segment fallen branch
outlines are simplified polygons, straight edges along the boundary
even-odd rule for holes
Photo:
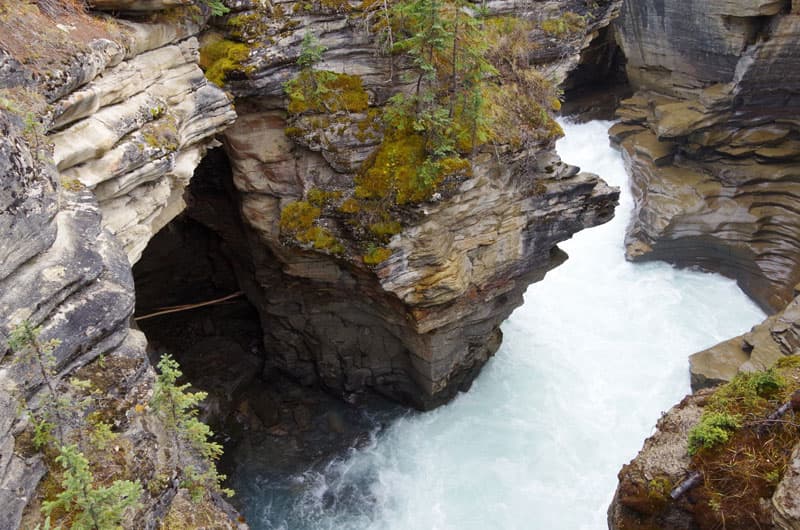
[[[768,416],[766,420],[758,427],[758,435],[762,435],[774,424],[780,419],[791,409],[797,410],[800,409],[800,390],[793,393],[789,401],[783,404],[776,410]]]
[[[139,321],[167,314],[175,313],[193,309],[222,303],[235,298],[239,297],[243,295],[243,291],[238,291],[234,293],[220,298],[208,301],[178,306],[174,306],[162,308],[159,311],[134,318],[134,321]]]
[[[676,500],[689,490],[695,486],[700,482],[702,478],[702,474],[698,471],[694,471],[681,483],[677,486],[671,491],[670,496],[673,500]]]

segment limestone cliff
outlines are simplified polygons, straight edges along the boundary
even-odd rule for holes
[[[83,399],[65,384],[70,377],[85,380],[99,393],[92,408],[113,426],[114,444],[92,455],[97,480],[128,479],[147,484],[140,506],[126,517],[127,528],[154,528],[169,517],[183,519],[191,511],[222,528],[237,528],[224,503],[210,501],[189,509],[168,455],[177,449],[163,425],[147,408],[154,380],[143,334],[130,327],[135,297],[130,263],[136,260],[151,235],[182,209],[181,193],[215,134],[236,117],[225,93],[207,83],[198,65],[196,34],[203,22],[151,21],[91,18],[65,3],[4,2],[0,5],[0,227],[0,387],[0,529],[35,528],[41,521],[41,502],[58,490],[57,478],[44,472],[57,468],[52,455],[33,450],[21,402],[36,410],[48,396],[41,373],[9,348],[10,333],[24,321],[41,328],[40,341],[57,340],[53,353],[60,389],[71,400]],[[83,418],[57,427],[67,433],[87,430]],[[118,3],[106,2],[108,8],[120,8]]]
[[[382,4],[280,2],[269,9],[243,1],[218,26],[219,32],[205,36],[208,75],[222,74],[226,87],[238,97],[239,120],[223,134],[247,235],[221,234],[236,248],[247,248],[248,257],[239,255],[240,269],[254,272],[255,281],[243,282],[248,296],[261,313],[267,349],[276,352],[271,364],[307,383],[319,383],[342,395],[372,389],[423,409],[448,401],[459,389],[465,389],[501,343],[500,324],[521,302],[524,289],[566,258],[555,245],[580,230],[611,218],[618,194],[595,177],[563,164],[551,151],[558,127],[547,119],[547,103],[531,100],[534,108],[517,109],[512,94],[495,104],[542,120],[534,125],[513,121],[505,128],[510,137],[473,145],[470,155],[451,163],[455,169],[434,189],[420,190],[397,179],[376,199],[371,190],[384,184],[367,181],[390,156],[384,175],[413,173],[426,162],[396,134],[398,124],[388,122],[385,114],[393,94],[419,92],[420,82],[407,56],[383,52],[377,43],[399,38],[400,29],[388,35],[373,27],[391,14]],[[508,51],[507,62],[524,61],[522,69],[558,82],[578,62],[580,51],[615,14],[619,3],[547,2],[526,8],[490,1],[486,26],[507,32],[495,41],[516,39],[521,52]],[[323,52],[313,70],[297,64],[313,34]],[[326,83],[349,88],[331,88],[322,94],[339,94],[339,99],[315,101],[308,87]],[[200,206],[190,214],[222,232],[218,222]],[[405,138],[422,138],[411,130]]]
[[[793,205],[798,195],[798,107],[800,100],[797,48],[800,15],[789,1],[728,2],[724,1],[681,3],[657,0],[626,1],[618,25],[618,41],[625,53],[629,79],[638,92],[618,110],[621,121],[611,132],[620,144],[631,172],[637,208],[627,236],[627,254],[631,260],[662,259],[684,265],[698,265],[736,278],[744,290],[764,308],[775,312],[792,300],[794,287],[800,279],[797,212]]]

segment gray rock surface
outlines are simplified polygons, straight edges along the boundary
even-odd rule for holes
[[[19,413],[21,399],[35,408],[48,397],[38,370],[28,363],[20,363],[8,343],[11,331],[24,320],[41,327],[40,340],[58,339],[54,354],[58,376],[62,381],[74,376],[90,380],[101,393],[98,406],[108,411],[119,438],[118,463],[144,484],[158,484],[168,467],[173,442],[158,419],[147,410],[155,375],[147,357],[145,336],[130,327],[135,295],[130,266],[153,233],[182,209],[181,193],[215,134],[236,118],[229,100],[221,90],[208,84],[198,67],[197,23],[150,23],[118,21],[110,38],[69,45],[78,52],[51,70],[30,74],[29,67],[4,55],[0,67],[0,205],[0,407],[0,529],[35,528],[41,521],[39,483],[47,470],[40,455],[30,447],[27,419]],[[125,528],[154,529],[171,511],[179,488],[167,478],[162,487],[146,489],[141,506],[126,517]],[[240,527],[221,508],[210,506],[220,528]],[[45,109],[27,106],[29,101],[44,102]],[[63,425],[66,432],[79,426]]]
[[[792,205],[799,193],[800,126],[794,117],[800,109],[800,84],[796,54],[800,16],[789,11],[790,3],[775,1],[743,2],[714,1],[681,3],[657,0],[626,1],[617,27],[618,40],[626,55],[628,76],[639,92],[617,111],[626,133],[618,137],[633,179],[637,207],[626,240],[629,260],[662,259],[681,265],[697,265],[736,278],[743,289],[767,311],[780,310],[794,297],[793,289],[800,279],[800,219]]]

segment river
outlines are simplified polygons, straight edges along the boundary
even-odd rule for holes
[[[717,275],[676,269],[664,263],[632,264],[624,260],[623,236],[633,204],[620,154],[608,146],[606,121],[579,125],[565,124],[566,137],[557,144],[562,160],[598,174],[624,192],[614,221],[582,232],[561,246],[571,258],[526,291],[525,302],[504,325],[504,343],[468,392],[433,412],[402,415],[377,433],[367,445],[286,478],[291,488],[254,477],[237,477],[247,501],[246,516],[253,529],[319,529],[476,530],[499,529],[554,530],[606,529],[606,510],[614,492],[620,467],[634,457],[660,415],[690,390],[687,355],[747,330],[765,316],[731,281]]]

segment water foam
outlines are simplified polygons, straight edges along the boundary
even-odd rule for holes
[[[248,519],[254,529],[536,529],[606,529],[606,509],[614,492],[618,469],[635,455],[660,414],[689,391],[687,355],[746,330],[765,316],[731,281],[715,275],[675,269],[663,263],[632,265],[623,259],[623,234],[633,205],[620,155],[607,146],[607,121],[582,125],[565,124],[566,138],[557,145],[563,160],[599,174],[624,191],[616,218],[606,225],[580,233],[562,246],[571,259],[528,290],[524,303],[503,327],[505,340],[496,357],[488,363],[470,391],[435,412],[402,416],[379,434],[367,446],[291,478],[292,491],[278,491],[267,481],[251,493]]]

